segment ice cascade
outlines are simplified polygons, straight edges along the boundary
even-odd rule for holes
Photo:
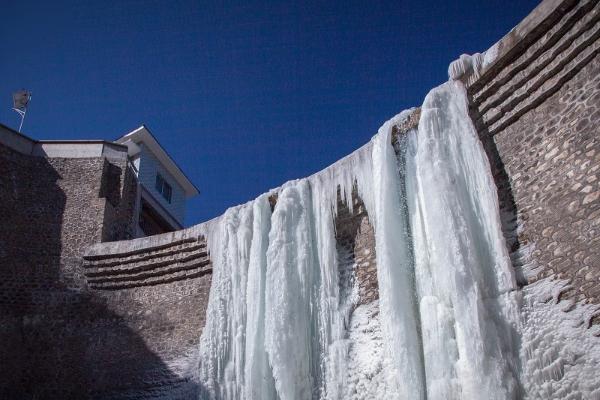
[[[412,113],[410,109],[387,121],[368,144],[326,169],[310,177],[289,182],[249,203],[228,210],[223,216],[204,225],[214,271],[205,327],[201,339],[198,376],[202,399],[245,400],[374,399],[505,399],[515,397],[519,387],[511,332],[517,323],[514,293],[515,284],[500,228],[497,197],[486,157],[469,118],[464,87],[460,82],[449,82],[429,92],[422,107],[419,127],[403,134],[395,151],[392,141],[392,129]],[[342,290],[339,268],[343,256],[336,245],[335,219],[337,214],[338,188],[343,201],[352,209],[352,189],[362,199],[375,233],[379,300],[369,304],[358,304],[356,289]],[[277,200],[273,211],[268,198],[276,194]]]

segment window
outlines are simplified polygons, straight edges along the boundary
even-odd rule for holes
[[[171,203],[172,189],[171,187],[168,183],[164,182],[163,189],[163,197],[170,203]]]
[[[162,194],[162,190],[164,182],[164,178],[159,174],[157,174],[156,177],[155,189],[160,193]]]
[[[167,201],[167,202],[171,203],[172,195],[172,188],[158,172],[156,176],[155,188]]]

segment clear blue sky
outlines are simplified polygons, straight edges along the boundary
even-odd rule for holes
[[[202,193],[188,204],[187,224],[197,223],[221,214],[226,208],[249,200],[288,180],[304,177],[323,168],[367,142],[383,122],[405,108],[419,106],[428,90],[446,80],[447,64],[462,53],[483,51],[504,35],[534,8],[538,1],[416,1],[232,2],[122,0],[118,1],[24,1],[2,0],[0,23],[0,111],[0,122],[17,128],[19,116],[11,110],[11,92],[22,87],[34,92],[23,132],[36,139],[113,139],[145,123]]]

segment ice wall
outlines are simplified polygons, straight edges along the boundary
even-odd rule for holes
[[[367,145],[328,168],[308,178],[290,182],[277,189],[277,205],[271,213],[266,194],[249,203],[228,210],[224,216],[205,226],[214,272],[206,325],[201,340],[199,378],[206,399],[445,399],[514,398],[518,389],[512,337],[515,321],[514,281],[501,234],[496,195],[488,164],[466,110],[466,96],[461,83],[451,81],[432,91],[425,100],[418,131],[413,130],[403,138],[400,158],[392,148],[392,129],[409,115],[410,109],[385,123]],[[342,290],[338,267],[343,256],[336,247],[335,226],[338,187],[351,208],[350,194],[354,185],[366,208],[375,232],[380,301],[358,307],[355,290]]]

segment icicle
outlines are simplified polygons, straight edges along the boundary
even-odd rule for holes
[[[262,195],[253,203],[253,239],[250,251],[250,259],[248,271],[247,290],[247,315],[245,359],[246,363],[244,372],[245,376],[245,394],[247,400],[276,400],[275,386],[268,360],[265,345],[265,297],[267,262],[267,250],[269,242],[269,238],[271,211],[267,195]]]
[[[418,324],[418,314],[414,281],[414,266],[410,248],[410,238],[407,217],[403,210],[402,204],[406,200],[400,195],[403,191],[397,166],[397,160],[391,144],[391,133],[394,119],[384,124],[374,139],[373,154],[373,189],[376,194],[373,210],[369,210],[375,217],[374,221],[377,259],[381,320],[386,351],[392,361],[390,375],[390,379],[395,386],[397,394],[393,398],[408,399],[424,399],[425,385]]]
[[[252,239],[252,208],[250,203],[236,208],[229,209],[210,231],[208,237],[211,258],[214,266],[213,278],[208,307],[208,316],[201,341],[200,377],[208,394],[203,395],[218,399],[244,399],[244,376],[246,309],[246,286],[250,247]]]
[[[312,398],[315,373],[314,347],[318,345],[318,331],[315,330],[314,317],[319,311],[313,300],[319,284],[318,267],[315,254],[311,200],[309,184],[304,180],[283,189],[279,195],[276,208],[272,218],[272,227],[269,236],[269,247],[267,253],[266,322],[265,345],[273,371],[278,395],[281,400],[300,400]]]
[[[459,82],[450,82],[432,91],[425,100],[418,131],[411,131],[401,142],[408,145],[406,156],[397,157],[391,145],[391,130],[413,111],[407,110],[383,125],[371,142],[328,168],[308,178],[289,182],[277,189],[278,201],[272,213],[266,195],[229,211],[204,227],[214,271],[205,327],[201,338],[199,380],[204,390],[201,398],[230,400],[245,399],[288,400],[385,398],[390,399],[502,399],[515,397],[517,383],[511,338],[514,280],[500,229],[497,199],[487,160],[468,116],[464,89]],[[353,189],[363,201],[375,234],[379,303],[357,306],[356,290],[340,290],[340,256],[335,236],[338,190],[351,211]],[[367,375],[359,366],[365,362]],[[370,351],[368,358],[360,351]]]

